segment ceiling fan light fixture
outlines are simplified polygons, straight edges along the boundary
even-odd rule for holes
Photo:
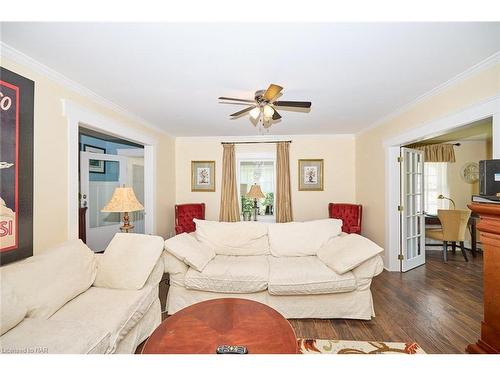
[[[265,118],[272,118],[272,117],[274,113],[274,109],[269,105],[265,105],[263,108],[263,113]]]
[[[258,118],[260,115],[260,109],[261,108],[257,107],[253,109],[249,112],[249,114],[254,120]]]

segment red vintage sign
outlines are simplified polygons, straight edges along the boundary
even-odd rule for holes
[[[0,155],[0,252],[9,251],[17,249],[19,244],[18,229],[19,197],[18,186],[19,164],[19,87],[9,83],[0,80],[0,132],[1,136]]]

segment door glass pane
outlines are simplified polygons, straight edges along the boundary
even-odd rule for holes
[[[90,228],[95,228],[110,225],[115,225],[120,223],[120,213],[104,213],[100,210],[108,203],[112,196],[115,189],[120,186],[119,179],[119,162],[115,161],[89,160],[89,195],[88,200],[89,224]]]

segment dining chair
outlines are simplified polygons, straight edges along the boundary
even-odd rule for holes
[[[443,241],[443,258],[446,263],[447,261],[447,249],[450,242],[455,251],[457,241],[460,245],[460,248],[465,261],[468,261],[467,255],[465,251],[464,241],[465,239],[465,233],[471,212],[468,210],[450,210],[440,209],[438,212],[438,217],[441,223],[441,228],[437,229],[426,229],[426,237],[436,240]]]

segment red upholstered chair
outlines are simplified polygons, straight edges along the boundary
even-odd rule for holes
[[[194,232],[196,229],[195,223],[193,221],[194,218],[204,220],[205,218],[205,203],[191,203],[189,204],[183,204],[175,205],[175,228],[176,234]]]
[[[362,209],[362,205],[342,203],[329,203],[328,209],[329,211],[329,217],[332,218],[341,219],[343,222],[342,231],[348,233],[353,233],[360,234],[361,232]]]

